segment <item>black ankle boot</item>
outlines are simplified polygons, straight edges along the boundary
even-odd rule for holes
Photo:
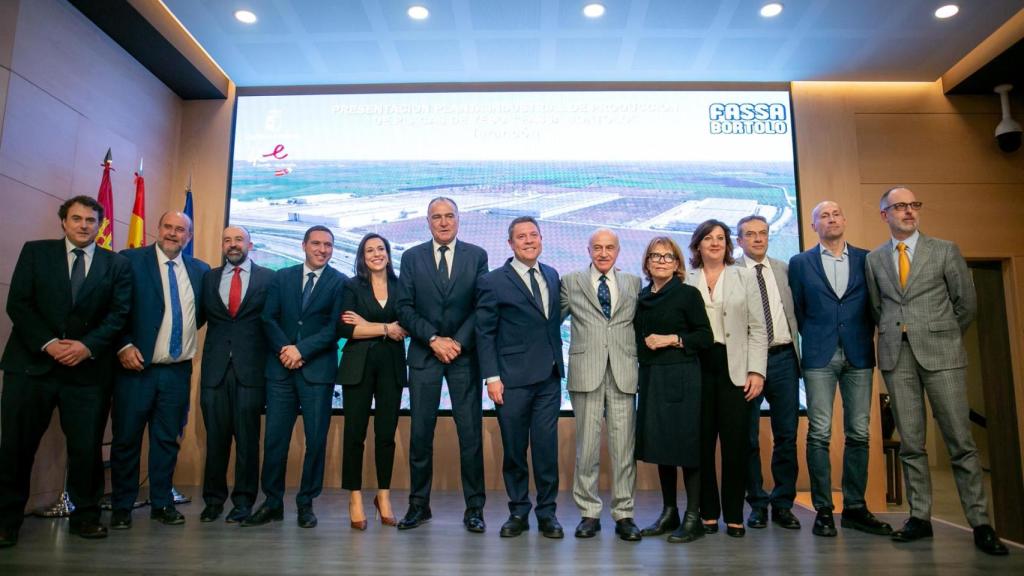
[[[676,529],[680,526],[680,520],[678,508],[674,506],[665,506],[660,515],[656,521],[642,530],[641,535],[645,537],[650,536],[657,536]]]
[[[705,534],[703,525],[698,515],[692,512],[687,512],[684,517],[683,523],[667,538],[668,542],[677,543],[684,543],[691,542],[699,538],[703,538]]]

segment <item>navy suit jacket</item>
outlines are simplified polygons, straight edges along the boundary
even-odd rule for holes
[[[306,308],[302,308],[303,264],[278,270],[269,285],[262,317],[269,348],[265,366],[265,377],[274,380],[286,380],[291,372],[281,364],[277,354],[286,345],[296,345],[303,359],[302,376],[307,382],[315,384],[334,384],[338,366],[338,341],[337,324],[341,314],[342,290],[347,277],[327,264],[315,285]]]
[[[789,283],[793,294],[794,306],[802,341],[802,364],[804,368],[824,368],[829,362],[840,343],[847,359],[854,368],[871,368],[875,366],[874,342],[874,327],[865,275],[867,251],[848,244],[850,272],[848,286],[842,298],[838,297],[827,279],[821,260],[820,244],[793,257],[789,264]]]
[[[38,376],[52,371],[70,377],[72,381],[85,384],[109,382],[113,369],[114,346],[127,319],[131,305],[131,275],[127,259],[96,246],[91,266],[76,301],[72,303],[70,277],[67,266],[66,244],[63,239],[27,242],[23,247],[14,270],[7,302],[7,312],[13,323],[12,332],[4,351],[0,367],[6,372]],[[53,338],[80,340],[89,350],[92,356],[71,369],[59,364],[41,348]]]
[[[148,366],[152,359],[157,337],[163,318],[165,306],[161,279],[156,252],[157,248],[156,244],[144,247],[125,250],[120,253],[129,260],[133,278],[133,294],[130,318],[118,349],[130,344],[138,348],[143,358],[144,366]],[[205,323],[205,314],[203,310],[202,278],[211,269],[205,262],[181,254],[188,275],[194,296],[195,312],[195,323],[197,330]]]
[[[428,241],[409,249],[402,255],[399,280],[403,288],[401,298],[397,304],[399,323],[409,332],[411,339],[408,354],[409,366],[415,368],[425,368],[434,363],[439,363],[429,345],[429,339],[434,335],[454,338],[462,346],[462,352],[455,362],[472,362],[475,350],[475,317],[476,291],[478,278],[488,272],[488,255],[481,247],[461,241],[456,241],[448,285],[442,288],[433,255],[433,241]]]
[[[201,387],[220,387],[229,363],[233,363],[233,368],[240,385],[250,387],[261,387],[265,386],[264,367],[268,351],[262,323],[262,315],[268,287],[274,275],[274,271],[252,263],[248,287],[235,317],[231,317],[220,295],[219,289],[224,267],[215,268],[204,275],[203,288],[204,308],[208,324],[201,370]]]
[[[562,353],[560,306],[559,302],[560,284],[558,273],[552,268],[542,263],[538,265],[546,282],[549,296],[548,313],[546,318],[527,286],[512,266],[510,258],[505,265],[482,276],[478,283],[476,322],[478,358],[482,377],[500,376],[505,387],[522,387],[542,382],[550,377],[556,365],[559,375],[565,375]]]

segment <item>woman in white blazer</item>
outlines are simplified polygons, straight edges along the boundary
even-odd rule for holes
[[[689,245],[691,256],[686,282],[700,291],[714,335],[714,345],[701,353],[701,495],[700,512],[706,533],[718,532],[718,517],[723,515],[729,536],[740,537],[744,535],[743,510],[749,455],[749,413],[754,407],[751,401],[762,392],[767,359],[767,335],[756,280],[747,268],[733,267],[733,246],[729,226],[717,220],[709,220],[700,224],[692,235]],[[716,444],[721,441],[722,481],[720,494],[716,477]]]

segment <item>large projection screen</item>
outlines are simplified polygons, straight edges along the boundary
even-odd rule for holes
[[[594,228],[607,227],[617,231],[621,241],[620,269],[640,275],[642,252],[651,236],[669,234],[685,249],[695,225],[711,217],[733,225],[743,216],[759,213],[771,223],[770,255],[787,261],[800,247],[789,91],[656,91],[534,91],[242,96],[238,99],[228,222],[249,228],[254,244],[253,261],[277,269],[302,262],[302,233],[313,224],[329,225],[337,237],[332,266],[352,276],[356,245],[366,232],[376,232],[391,240],[396,272],[404,250],[429,239],[425,207],[436,196],[449,196],[459,203],[461,222],[459,238],[486,248],[491,269],[501,266],[512,253],[506,242],[506,226],[515,216],[530,215],[539,220],[544,242],[542,261],[564,273],[588,266],[587,241]],[[563,353],[568,354],[569,321],[563,325]],[[344,407],[340,386],[335,395],[334,408]],[[563,382],[563,410],[572,409]],[[484,393],[484,409],[494,408]],[[446,390],[441,408],[449,408]]]

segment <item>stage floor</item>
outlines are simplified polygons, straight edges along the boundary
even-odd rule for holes
[[[796,532],[772,526],[762,530],[748,530],[745,539],[732,539],[720,532],[689,544],[669,544],[662,538],[649,538],[635,544],[618,540],[607,510],[602,519],[603,531],[594,539],[582,540],[572,537],[579,515],[568,491],[560,492],[558,517],[566,531],[564,541],[545,539],[537,532],[535,518],[530,517],[531,531],[515,539],[499,539],[498,531],[508,512],[503,492],[489,492],[485,516],[488,526],[487,534],[470,534],[462,528],[462,495],[451,491],[433,495],[433,521],[419,528],[402,532],[372,522],[365,532],[350,530],[347,515],[347,493],[331,489],[315,502],[320,525],[312,530],[297,527],[293,499],[289,498],[284,522],[246,529],[220,521],[200,524],[201,501],[178,507],[188,519],[184,526],[163,526],[149,519],[149,508],[136,509],[131,531],[113,531],[105,541],[87,541],[67,534],[67,520],[26,518],[17,547],[0,550],[0,574],[223,574],[227,575],[332,574],[341,575],[494,574],[629,574],[727,573],[738,576],[749,574],[969,574],[1024,574],[1024,548],[1010,544],[1010,557],[992,558],[974,549],[971,532],[943,521],[934,521],[934,539],[899,545],[886,538],[840,529],[838,538],[822,538],[811,535],[814,513],[799,506],[795,510],[804,527]],[[651,490],[637,494],[637,525],[648,524],[660,511],[660,494]],[[393,492],[395,511],[404,514],[407,492]],[[896,527],[903,523],[904,514],[878,514]],[[372,492],[367,491],[365,505],[372,514]],[[200,490],[183,486],[182,492],[195,497]]]

